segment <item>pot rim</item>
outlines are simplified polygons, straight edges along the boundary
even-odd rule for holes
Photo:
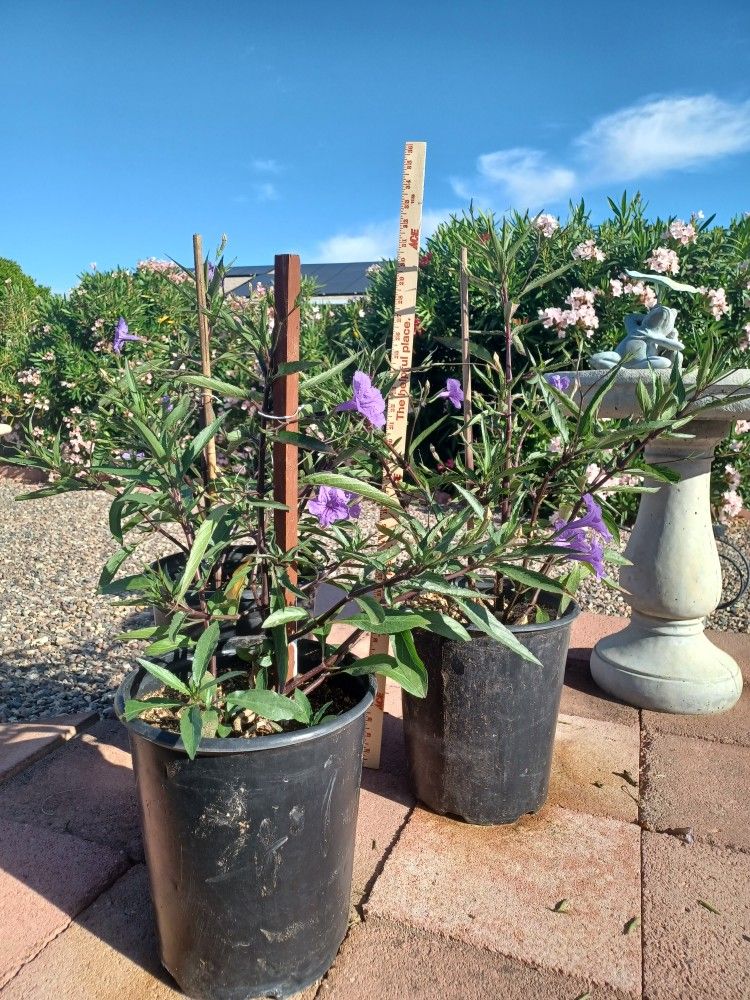
[[[535,632],[566,627],[571,624],[581,611],[580,605],[573,599],[570,606],[561,617],[545,622],[538,623],[534,622],[523,625],[506,626],[511,633],[524,635]],[[498,642],[484,632],[469,626],[467,630],[472,638],[485,639],[492,642]],[[445,641],[459,643],[460,640],[445,639]]]
[[[363,679],[368,682],[361,699],[350,709],[326,723],[293,731],[255,737],[251,739],[239,737],[213,738],[202,739],[195,756],[218,756],[270,750],[294,744],[305,743],[324,738],[344,728],[369,709],[375,698],[375,680],[374,675],[362,678],[352,677],[353,682]],[[137,719],[126,721],[123,717],[126,694],[131,695],[137,678],[150,676],[144,668],[138,668],[129,672],[119,685],[114,697],[114,708],[117,718],[131,733],[159,746],[186,754],[180,733],[171,732]]]

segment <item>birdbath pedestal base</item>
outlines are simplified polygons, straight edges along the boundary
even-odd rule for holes
[[[624,629],[599,641],[591,654],[591,674],[598,685],[613,696],[638,707],[672,713],[705,714],[729,710],[741,696],[743,679],[736,661],[709,641],[704,632],[705,619],[719,604],[722,589],[721,570],[713,531],[710,503],[710,473],[715,447],[727,434],[733,421],[750,416],[750,400],[741,398],[750,385],[750,370],[741,370],[710,390],[717,403],[681,430],[692,438],[658,438],[646,448],[645,457],[650,464],[670,467],[680,476],[680,481],[670,485],[647,480],[645,485],[658,487],[655,492],[642,494],[637,518],[624,553],[631,565],[621,567],[620,581],[632,610],[631,621]],[[635,389],[637,381],[670,376],[641,370],[621,370],[603,402],[601,416],[638,419],[640,412]],[[579,372],[577,391],[585,398],[602,376],[601,371]]]

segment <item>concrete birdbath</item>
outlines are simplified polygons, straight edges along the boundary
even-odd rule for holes
[[[718,607],[722,589],[721,570],[713,532],[710,505],[710,468],[716,445],[727,435],[734,420],[750,418],[750,369],[743,369],[717,383],[710,392],[711,407],[680,429],[692,438],[658,438],[646,448],[645,458],[651,464],[668,466],[680,475],[680,482],[669,485],[646,480],[645,485],[658,486],[657,492],[642,494],[637,518],[624,554],[633,565],[621,567],[620,580],[632,609],[631,620],[625,629],[598,642],[591,656],[591,673],[599,687],[634,706],[674,713],[714,713],[730,709],[740,697],[743,679],[737,662],[710,642],[704,632],[704,619]],[[640,368],[621,368],[603,401],[600,416],[638,419],[641,412],[636,393],[638,380],[650,385],[654,378],[669,379],[669,372]],[[596,370],[571,373],[581,394],[588,394],[607,372]]]

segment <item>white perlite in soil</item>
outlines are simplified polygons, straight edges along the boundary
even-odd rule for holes
[[[103,564],[116,549],[107,527],[108,496],[83,492],[18,503],[14,497],[33,488],[0,479],[0,722],[24,721],[89,710],[106,711],[111,707],[114,691],[142,648],[142,644],[123,644],[114,638],[119,631],[150,624],[150,615],[131,608],[116,608],[114,600],[96,595],[96,585]],[[579,594],[583,609],[608,614],[627,614],[627,606],[620,595],[589,579]],[[750,626],[750,605],[747,598],[732,613],[718,612],[708,621],[711,628],[746,632]],[[734,542],[750,552],[750,522],[742,522],[731,532]],[[166,540],[141,551],[151,560],[174,550]]]

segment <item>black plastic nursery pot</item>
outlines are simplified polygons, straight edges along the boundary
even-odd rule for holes
[[[366,711],[374,698],[367,678],[341,677],[340,682],[361,698],[353,708],[321,726],[251,739],[203,739],[195,759],[189,760],[177,735],[136,720],[128,723],[143,834],[162,963],[187,995],[200,1000],[245,1000],[256,997],[286,997],[308,986],[328,970],[347,931]],[[115,710],[121,719],[126,699],[152,694],[161,684],[143,671],[134,671],[122,682],[115,699]]]
[[[511,632],[540,660],[540,665],[529,662],[496,641],[480,635],[467,642],[453,641],[422,629],[414,632],[416,648],[428,671],[428,693],[423,700],[403,693],[403,723],[411,779],[417,797],[435,812],[457,816],[473,824],[507,824],[542,807],[548,794],[553,747],[572,623],[580,609],[573,604],[561,618],[546,623],[512,627]]]

